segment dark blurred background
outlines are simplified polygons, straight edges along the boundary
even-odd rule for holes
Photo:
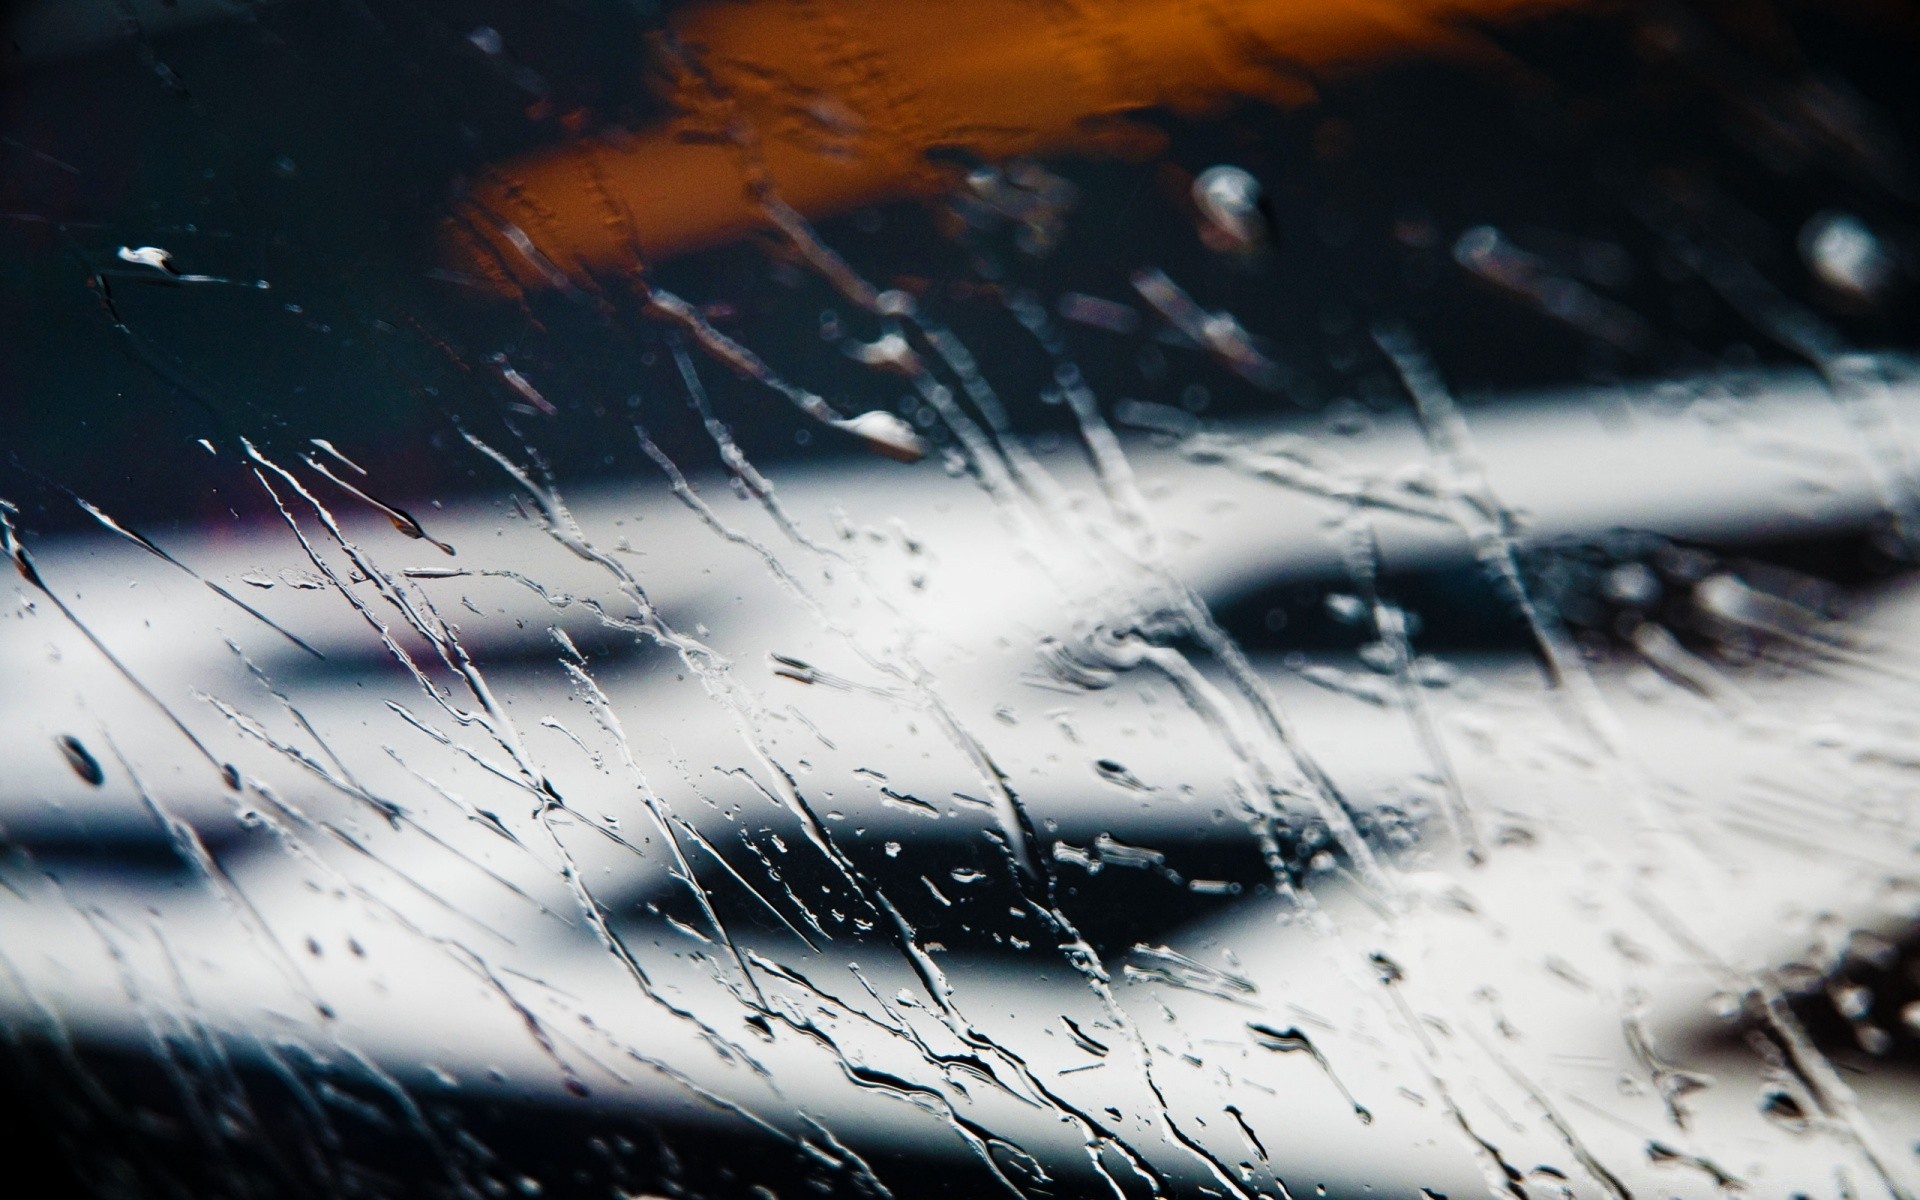
[[[1714,283],[1713,265],[1736,264],[1860,345],[1898,349],[1915,341],[1918,174],[1901,136],[1920,114],[1913,62],[1920,25],[1904,4],[1578,5],[1324,82],[1316,100],[1287,111],[1248,107],[1203,125],[1143,113],[1167,135],[1165,155],[1145,163],[1051,160],[1078,198],[1055,243],[1038,255],[976,230],[957,240],[943,204],[894,204],[827,222],[826,238],[873,279],[913,287],[975,346],[1024,427],[1064,426],[1064,412],[1036,402],[1052,370],[981,279],[1052,300],[1071,291],[1141,305],[1126,280],[1140,266],[1162,267],[1206,305],[1232,311],[1283,368],[1279,392],[1256,390],[1156,337],[1065,325],[1097,391],[1230,416],[1328,418],[1401,402],[1368,330],[1383,318],[1408,324],[1459,391],[1479,396],[1796,360]],[[150,521],[221,514],[196,438],[329,439],[413,496],[468,490],[472,456],[446,452],[452,418],[487,427],[518,401],[495,364],[530,378],[563,416],[526,418],[527,431],[566,477],[624,476],[641,462],[624,425],[640,414],[663,444],[698,459],[702,444],[651,324],[547,299],[525,306],[486,300],[436,264],[434,230],[462,178],[488,162],[611,124],[641,129],[656,116],[645,40],[668,6],[636,0],[574,0],[533,6],[465,0],[123,3],[47,0],[13,6],[0,74],[0,396],[7,492],[40,528],[84,518],[44,495],[43,478]],[[750,243],[668,263],[657,276],[787,373],[854,409],[892,403],[887,385],[817,335],[834,295]],[[1277,237],[1254,261],[1223,261],[1196,238],[1188,182],[1213,163],[1241,165],[1262,183]],[[757,456],[851,452],[754,388],[721,388],[720,404]],[[1603,321],[1562,319],[1466,265],[1475,229],[1495,254],[1512,252],[1599,302]],[[1871,233],[1881,270],[1870,290],[1831,287],[1810,270],[1804,242],[1836,218]],[[182,284],[115,256],[120,247],[162,246],[180,271],[231,281]]]

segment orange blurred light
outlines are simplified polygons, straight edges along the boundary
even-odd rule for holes
[[[956,183],[955,160],[993,161],[1042,154],[1148,154],[1159,144],[1152,130],[1127,118],[1149,108],[1203,116],[1245,99],[1294,104],[1312,95],[1315,76],[1356,62],[1454,42],[1467,21],[1503,18],[1546,7],[1554,0],[715,0],[680,12],[656,44],[673,118],[641,135],[589,136],[500,167],[475,184],[446,228],[453,253],[465,268],[503,292],[641,271],[650,262],[729,242],[769,225],[768,196],[811,218],[881,201],[938,194]]]

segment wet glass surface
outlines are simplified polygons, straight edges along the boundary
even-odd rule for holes
[[[0,1075],[15,1160],[98,1196],[1910,1197],[1920,1193],[1920,909],[1915,542],[1919,531],[1914,19],[1874,4],[1602,7],[1498,0],[919,3],[42,0],[11,12],[0,100],[0,522],[13,569],[0,622]]]

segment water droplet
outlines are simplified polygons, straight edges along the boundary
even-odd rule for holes
[[[1762,1115],[1794,1132],[1803,1132],[1811,1126],[1806,1110],[1797,1098],[1784,1090],[1771,1089],[1763,1094],[1759,1106]]]
[[[1859,218],[1847,212],[1829,211],[1815,215],[1803,229],[1800,240],[1802,256],[1815,276],[1829,287],[1858,299],[1874,299],[1891,283],[1895,265],[1875,233]]]
[[[909,463],[919,461],[927,452],[926,444],[903,419],[896,415],[882,410],[872,410],[853,417],[833,422],[841,429],[863,440],[872,448],[887,457]]]
[[[1205,170],[1194,180],[1191,191],[1193,200],[1204,220],[1200,230],[1202,239],[1211,249],[1243,253],[1258,249],[1270,240],[1271,230],[1266,214],[1262,211],[1262,190],[1257,180],[1248,172],[1236,166],[1220,165]]]
[[[63,733],[56,738],[56,743],[68,763],[79,777],[92,786],[99,787],[104,783],[104,771],[99,763],[90,752],[77,738]]]
[[[120,246],[115,255],[121,260],[129,263],[148,266],[166,273],[175,275],[179,273],[173,265],[171,253],[161,247],[149,246],[136,247]]]

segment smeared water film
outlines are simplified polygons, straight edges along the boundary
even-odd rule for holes
[[[10,9],[0,103],[0,526],[11,569],[0,630],[0,1066],[14,1194],[138,1197],[1218,1197],[1920,1197],[1920,445],[1919,23],[1890,4],[1027,0],[569,0],[40,0]]]

